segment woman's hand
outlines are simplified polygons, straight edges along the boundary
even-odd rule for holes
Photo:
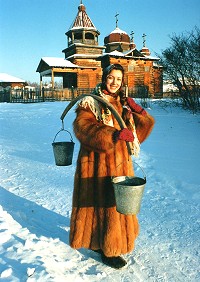
[[[145,110],[139,105],[135,103],[135,102],[132,98],[128,97],[127,98],[127,102],[132,111],[142,115],[146,115],[147,114]]]
[[[114,142],[117,142],[118,140],[122,140],[130,142],[133,142],[134,141],[134,137],[132,131],[126,128],[123,128],[125,129],[115,131],[113,134],[113,138]]]

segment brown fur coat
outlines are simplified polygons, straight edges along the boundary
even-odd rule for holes
[[[77,116],[74,122],[74,132],[81,144],[80,150],[77,162],[74,185],[73,202],[70,231],[70,243],[71,247],[77,249],[82,248],[95,249],[101,249],[107,257],[118,256],[132,251],[134,247],[134,243],[139,231],[138,221],[136,215],[122,215],[116,211],[114,192],[111,182],[111,176],[116,175],[125,175],[130,176],[134,174],[133,169],[132,162],[127,150],[126,142],[120,140],[114,144],[112,137],[113,132],[120,128],[113,116],[114,127],[108,126],[97,120],[90,109],[78,106],[77,111]],[[151,131],[155,120],[148,114],[144,116],[134,113],[134,119],[137,133],[140,143],[144,141]],[[116,109],[121,116],[122,114],[122,106],[119,99],[115,99],[110,96],[109,101]]]

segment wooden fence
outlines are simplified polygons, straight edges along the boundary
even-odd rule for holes
[[[32,103],[50,101],[70,101],[74,98],[78,96],[83,94],[87,94],[91,93],[93,89],[89,88],[76,88],[54,89],[47,89],[43,88],[42,90],[38,89],[31,90],[27,89],[11,89],[2,91],[1,89],[0,94],[0,102],[21,103]],[[129,88],[128,90],[128,94],[130,97],[141,98],[145,99],[149,98],[148,88],[144,86],[139,86],[141,87]],[[151,98],[162,98],[164,94],[160,93],[162,94],[158,97],[155,96]]]
[[[60,89],[45,89],[43,88],[42,90],[38,89],[33,90],[21,89],[12,89],[5,91],[0,91],[0,102],[21,103],[32,103],[50,101],[69,101],[73,99],[75,97],[79,95],[84,94],[91,93],[92,89],[76,89],[72,88]]]

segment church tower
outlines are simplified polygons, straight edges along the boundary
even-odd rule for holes
[[[95,26],[88,15],[87,15],[85,6],[83,5],[82,0],[80,4],[78,7],[78,12],[75,19],[67,32],[65,33],[67,37],[68,41],[68,47],[62,51],[65,55],[65,59],[69,59],[73,61],[73,64],[76,56],[77,58],[76,54],[93,55],[97,55],[97,56],[102,54],[105,47],[101,46],[99,46],[98,41],[98,37],[100,33]]]
[[[68,47],[62,51],[65,55],[65,59],[69,61],[78,66],[79,66],[77,74],[65,74],[63,81],[64,87],[69,87],[73,86],[79,88],[95,88],[96,84],[100,82],[102,73],[101,68],[101,62],[97,58],[103,54],[104,46],[99,46],[98,39],[100,32],[99,32],[86,12],[86,8],[82,2],[78,7],[78,12],[72,24],[66,34],[68,41]]]

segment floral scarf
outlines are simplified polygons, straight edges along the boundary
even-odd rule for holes
[[[79,106],[80,106],[84,108],[90,107],[89,108],[95,116],[97,120],[102,122],[106,125],[111,126],[113,127],[114,125],[111,111],[106,107],[101,105],[101,103],[100,103],[92,97],[88,96],[87,96],[80,100]],[[127,106],[126,107],[129,112],[130,110],[130,115],[129,122],[131,125],[132,130],[134,137],[134,141],[129,143],[131,143],[132,151],[134,156],[137,157],[139,156],[140,148],[140,144],[137,135],[134,122],[133,117],[131,113],[131,109]],[[107,92],[101,90],[100,84],[93,90],[92,94],[98,95],[104,99],[109,102],[108,95],[111,95]],[[114,97],[116,96],[118,95],[114,95]]]

